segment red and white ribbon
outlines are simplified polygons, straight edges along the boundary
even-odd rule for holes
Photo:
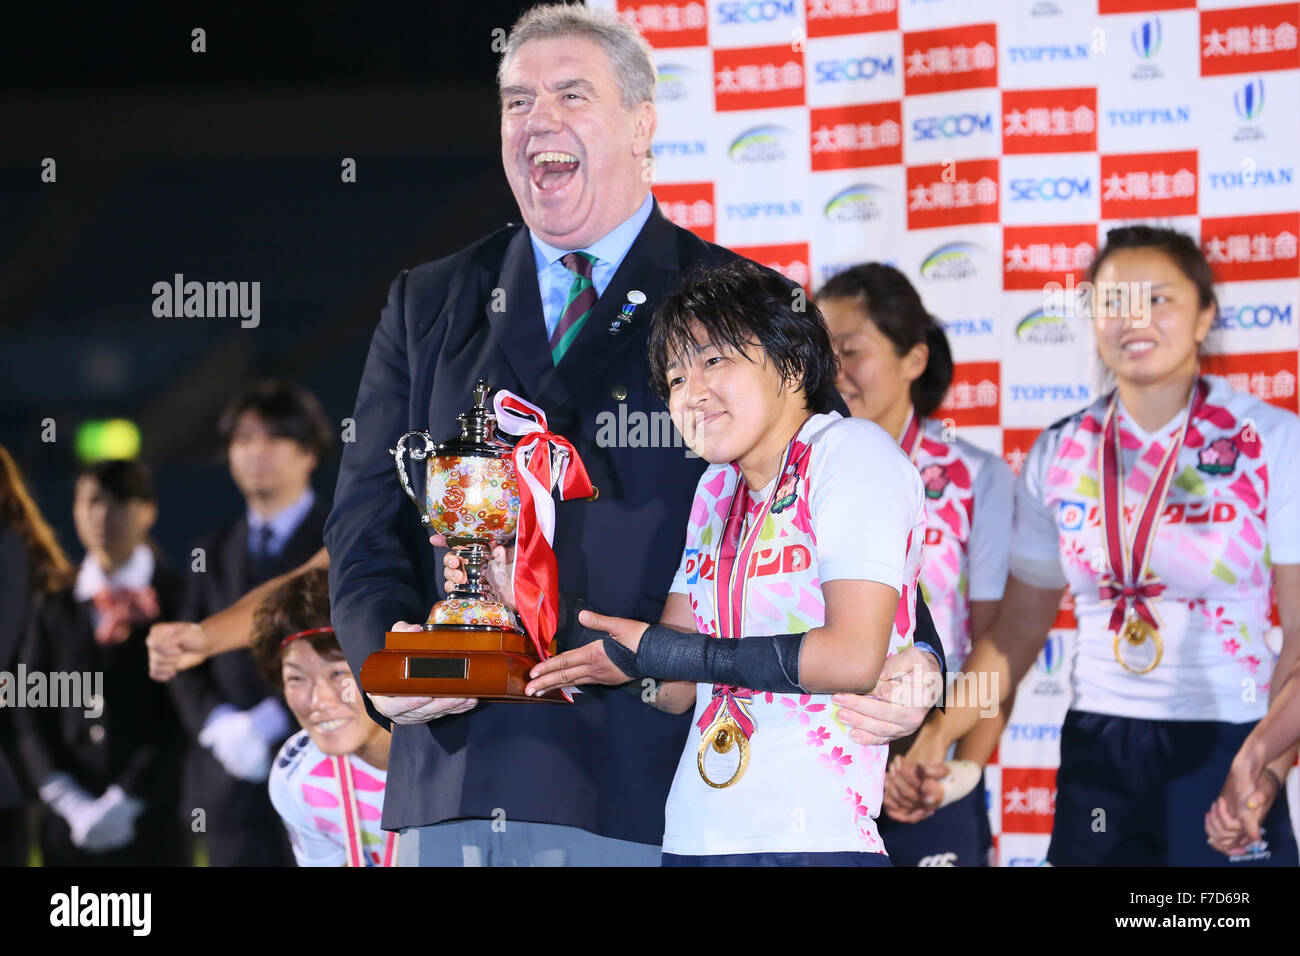
[[[512,584],[518,614],[542,661],[552,655],[558,615],[558,569],[552,546],[555,522],[555,506],[551,492],[557,489],[562,500],[590,497],[595,491],[581,458],[569,440],[548,430],[546,415],[540,408],[507,390],[498,390],[493,398],[498,431],[520,437],[513,450],[513,460],[519,480],[520,510],[517,526],[516,558],[512,572]]]
[[[1199,414],[1209,388],[1199,377],[1193,387],[1186,415],[1176,436],[1165,450],[1155,475],[1139,507],[1131,544],[1125,530],[1124,487],[1121,438],[1117,419],[1118,391],[1113,393],[1108,404],[1103,424],[1103,435],[1098,450],[1097,468],[1100,475],[1100,514],[1108,564],[1105,576],[1099,584],[1100,597],[1106,601],[1114,601],[1109,626],[1110,632],[1119,633],[1130,613],[1157,629],[1162,625],[1152,603],[1160,598],[1166,587],[1147,567],[1168,492],[1177,469],[1178,459],[1187,431]]]
[[[345,867],[364,867],[370,865],[364,846],[363,827],[359,810],[351,764],[347,756],[340,755],[332,758],[340,787],[342,812],[344,824],[345,854]],[[395,865],[398,834],[394,831],[386,834],[383,853],[379,857],[379,866],[390,867]]]

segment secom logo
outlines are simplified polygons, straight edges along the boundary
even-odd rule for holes
[[[798,5],[794,0],[749,0],[749,2],[726,2],[716,5],[720,24],[737,24],[761,22],[768,22],[783,18],[795,18]]]
[[[1091,178],[1043,177],[1041,178],[1016,178],[1009,181],[1010,197],[1012,201],[1055,201],[1091,197]]]

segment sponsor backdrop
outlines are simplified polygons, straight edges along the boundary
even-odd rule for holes
[[[1098,386],[1089,326],[1059,307],[1071,286],[1080,282],[1107,228],[1135,220],[1157,220],[1197,235],[1218,275],[1222,310],[1213,334],[1210,368],[1261,398],[1296,412],[1299,217],[1300,3],[1247,4],[1212,0],[1003,0],[995,4],[931,0],[589,0],[635,22],[656,50],[660,125],[655,146],[655,193],[670,219],[781,271],[814,291],[841,268],[872,259],[904,270],[947,329],[958,367],[943,411],[966,438],[1019,466],[1040,429],[1094,399]],[[1002,865],[1038,865],[1044,858],[1052,821],[1060,724],[1068,704],[1072,616],[1064,606],[1049,642],[1023,684],[988,780],[990,815]],[[1065,287],[1054,306],[1049,283]]]

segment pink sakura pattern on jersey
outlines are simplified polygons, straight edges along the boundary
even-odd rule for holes
[[[1250,400],[1209,376],[1210,390],[1196,418],[1188,425],[1147,568],[1167,589],[1151,606],[1162,619],[1166,662],[1183,661],[1187,667],[1210,664],[1194,648],[1199,642],[1232,660],[1244,676],[1269,678],[1273,661],[1261,638],[1268,628],[1270,573],[1266,508],[1269,475],[1263,456],[1263,441],[1246,415],[1230,407]],[[1074,593],[1084,637],[1107,626],[1097,623],[1098,585],[1107,571],[1098,519],[1097,446],[1101,436],[1106,406],[1105,397],[1062,425],[1054,456],[1045,471],[1044,503],[1058,519],[1063,569]],[[1133,431],[1129,418],[1119,416],[1120,445],[1126,452],[1123,463],[1125,528],[1130,540],[1143,498],[1180,423],[1174,421],[1149,442]],[[1096,645],[1098,661],[1110,656]],[[1198,642],[1201,634],[1214,636],[1212,641]],[[1083,621],[1094,615],[1091,630]]]
[[[975,505],[971,469],[957,443],[942,441],[943,422],[929,418],[924,425],[915,463],[920,471],[926,492],[927,529],[920,576],[922,593],[930,609],[937,633],[942,636],[950,670],[955,671],[965,659],[970,650],[968,586],[969,574],[968,549]]]
[[[827,709],[827,705],[823,702],[814,702],[811,694],[804,694],[797,697],[783,695],[780,699],[783,706],[787,708],[787,716],[795,718],[803,725],[810,725],[812,718],[808,715],[819,713]]]

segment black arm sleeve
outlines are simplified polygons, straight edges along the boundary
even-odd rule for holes
[[[922,642],[932,648],[940,662],[941,692],[937,706],[940,711],[944,711],[946,704],[946,680],[947,676],[946,659],[942,642],[938,634],[928,608],[918,586],[916,590],[916,624],[914,634],[914,642]]]
[[[789,693],[806,692],[799,682],[799,655],[805,633],[741,638],[716,638],[702,634],[684,634],[664,626],[652,625],[642,636],[633,664],[638,674],[664,679],[726,684],[762,691]],[[611,655],[613,662],[625,671],[625,663]],[[617,644],[626,658],[633,657],[627,649]],[[611,643],[618,644],[611,639],[606,641],[607,654]]]

